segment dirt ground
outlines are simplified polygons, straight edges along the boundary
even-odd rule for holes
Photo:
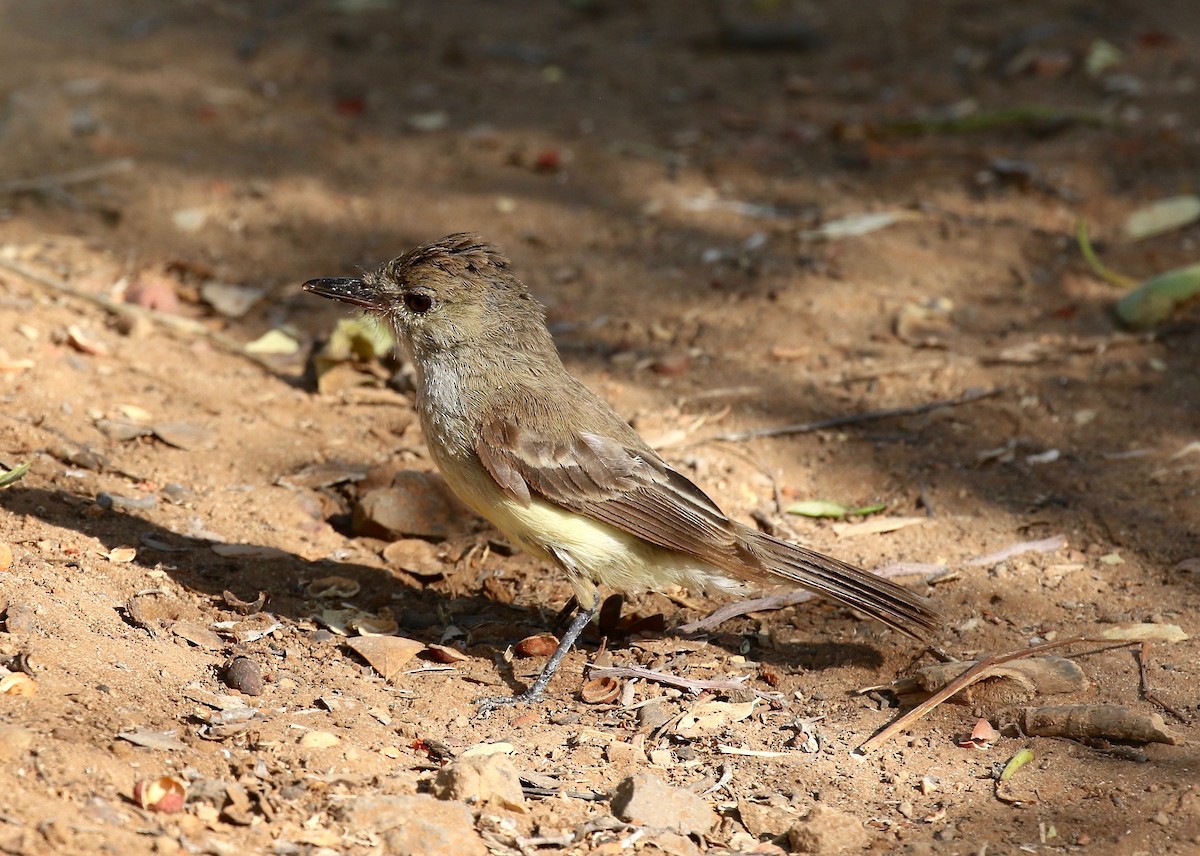
[[[525,811],[473,804],[469,833],[496,853],[786,852],[786,828],[752,829],[755,804],[802,815],[818,804],[850,814],[876,853],[1200,853],[1198,642],[1151,646],[1142,691],[1137,648],[1066,648],[1090,686],[1030,704],[1111,703],[1162,716],[1180,742],[1132,746],[1013,735],[974,750],[955,740],[1001,706],[947,704],[862,759],[850,752],[897,715],[888,693],[858,694],[934,661],[920,644],[817,601],[731,619],[699,642],[670,634],[718,605],[682,591],[631,598],[625,613],[666,617],[665,632],[586,634],[539,705],[475,719],[473,699],[524,685],[543,662],[506,653],[520,638],[548,631],[569,594],[565,582],[475,523],[430,549],[353,535],[348,519],[357,495],[401,470],[432,470],[406,395],[377,363],[318,393],[304,358],[347,312],[299,290],[306,278],[349,274],[451,231],[478,230],[503,248],[546,308],[567,364],[728,509],[868,568],[921,562],[902,582],[929,595],[948,617],[938,649],[965,659],[1136,622],[1176,623],[1194,636],[1200,611],[1200,325],[1187,308],[1149,335],[1121,332],[1109,314],[1119,291],[1088,270],[1073,235],[1085,217],[1104,262],[1135,279],[1196,261],[1200,226],[1133,243],[1121,233],[1125,216],[1150,200],[1195,191],[1200,169],[1200,19],[1191,0],[1012,3],[361,2],[75,2],[3,0],[0,16],[0,464],[33,463],[26,478],[0,492],[0,539],[13,554],[0,579],[0,657],[20,678],[0,700],[0,851],[15,853],[439,853],[434,840],[404,846],[348,809],[358,797],[426,792],[439,766],[477,744],[504,742],[528,789]],[[623,681],[617,701],[592,705],[579,696],[586,662],[595,658],[701,680],[749,676],[745,686],[769,695],[748,718],[689,735],[672,718],[710,700],[746,703],[749,690],[695,695],[652,680]],[[704,795],[720,822],[692,839],[617,822],[606,796],[621,780],[643,771]],[[397,622],[399,634],[466,654],[449,665],[418,656],[389,684],[330,627],[333,609]],[[967,404],[807,433],[730,442],[717,435],[956,398],[974,389],[996,393]],[[782,512],[809,498],[888,506],[879,516],[922,520],[882,534]],[[188,803],[174,814],[143,809],[134,787],[166,775],[188,783]],[[264,296],[240,318],[201,299],[212,282],[248,286]],[[865,235],[822,240],[822,225],[873,212],[899,212],[894,223]],[[275,329],[299,344],[297,353],[247,358],[238,348]],[[105,310],[102,300],[157,308],[201,330]],[[970,560],[1057,535],[1061,546],[973,564]],[[360,584],[323,600],[311,583],[332,575]],[[1000,787],[997,772],[1026,746],[1035,758]],[[1090,73],[1098,39],[1120,49],[1113,65]],[[649,722],[637,704],[661,695],[667,721]],[[252,675],[241,687],[236,691],[226,668],[238,656]],[[950,117],[991,117],[975,130]],[[261,612],[237,605],[268,594]]]

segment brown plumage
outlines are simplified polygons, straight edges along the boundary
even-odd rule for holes
[[[558,563],[566,572],[586,613],[597,603],[596,584],[637,590],[681,583],[698,587],[735,589],[740,582],[766,583],[788,581],[852,607],[916,638],[926,638],[940,626],[940,617],[924,597],[839,560],[772,537],[729,519],[712,499],[660,457],[606,403],[567,373],[546,327],[543,311],[513,274],[507,258],[476,235],[456,234],[417,248],[359,279],[315,280],[305,285],[310,291],[359,306],[386,319],[412,357],[417,374],[418,410],[430,450],[448,482],[463,500],[527,550]]]

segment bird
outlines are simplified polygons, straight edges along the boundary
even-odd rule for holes
[[[547,326],[544,309],[517,276],[507,255],[477,234],[462,231],[419,246],[357,277],[317,278],[304,283],[305,291],[353,306],[387,324],[408,356],[415,371],[415,406],[430,455],[453,493],[518,547],[564,573],[578,604],[572,621],[537,678],[520,694],[478,699],[481,715],[501,706],[539,701],[567,652],[599,610],[601,587],[628,594],[677,586],[712,592],[744,593],[749,585],[787,582],[850,607],[918,640],[930,639],[943,623],[937,608],[923,596],[841,560],[767,534],[731,518],[705,492],[653,450],[611,406],[567,371]]]

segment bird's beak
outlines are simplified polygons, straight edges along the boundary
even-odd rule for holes
[[[304,284],[303,289],[314,294],[371,310],[382,309],[377,292],[360,279],[350,278],[322,278],[308,281]]]

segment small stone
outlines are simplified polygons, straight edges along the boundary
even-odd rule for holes
[[[259,663],[247,656],[237,656],[230,661],[225,670],[224,679],[226,685],[247,695],[254,696],[262,695],[263,689],[263,680]]]
[[[299,745],[304,748],[321,749],[326,748],[330,748],[339,744],[341,740],[337,735],[326,731],[315,730],[306,732],[299,740]]]
[[[794,852],[818,854],[838,854],[846,852],[859,852],[868,846],[870,837],[859,820],[852,815],[821,804],[815,804],[804,819],[792,826],[788,833],[789,842]]]
[[[426,794],[412,795],[367,795],[357,797],[340,808],[340,818],[350,829],[384,836],[385,853],[407,856],[440,856],[445,853],[460,856],[487,856],[488,850],[474,828],[474,819],[469,808],[461,803],[440,801]]]
[[[656,701],[642,705],[638,712],[639,731],[653,731],[672,719],[672,715],[663,702]]]
[[[780,807],[741,800],[738,804],[738,811],[743,824],[749,832],[757,838],[769,837],[773,838],[786,834],[799,818],[796,812]]]
[[[639,773],[620,782],[612,793],[611,808],[621,820],[687,835],[703,835],[712,829],[717,821],[716,815],[703,798],[686,789],[669,786],[651,773]]]
[[[473,806],[488,804],[516,811],[525,811],[526,807],[519,774],[509,758],[501,754],[473,756],[461,758],[440,770],[433,785],[433,794],[440,799],[461,801]]]
[[[401,471],[396,474],[391,486],[369,491],[360,498],[353,511],[353,529],[356,534],[396,541],[408,537],[417,537],[441,540],[465,534],[471,530],[474,518],[451,494],[447,485],[439,476],[421,471]]]

